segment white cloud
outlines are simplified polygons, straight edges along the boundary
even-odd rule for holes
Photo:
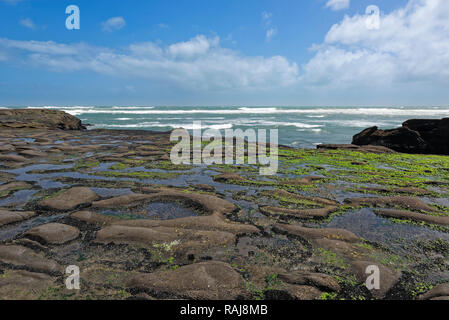
[[[24,18],[19,21],[19,24],[27,28],[32,29],[36,29],[36,26],[33,21],[29,18]]]
[[[329,0],[326,4],[326,8],[330,8],[335,11],[339,10],[346,9],[348,8],[350,4],[350,0]]]
[[[59,72],[90,71],[123,79],[126,84],[135,85],[137,89],[145,86],[152,87],[159,84],[176,92],[203,93],[215,97],[219,95],[245,97],[252,95],[280,104],[287,99],[288,103],[333,104],[391,103],[428,104],[433,100],[437,104],[449,96],[446,89],[449,85],[449,7],[445,0],[409,0],[408,5],[380,16],[380,28],[376,30],[368,29],[365,15],[345,16],[341,21],[330,28],[322,43],[314,46],[312,58],[304,63],[299,71],[297,64],[281,56],[264,57],[243,55],[234,50],[224,48],[218,37],[197,36],[189,40],[168,45],[150,42],[135,43],[120,49],[97,47],[81,43],[76,44],[36,41],[19,41],[0,38],[0,59],[14,61]],[[264,25],[264,32],[276,27]]]
[[[271,38],[276,35],[277,31],[277,29],[275,28],[269,28],[271,29],[267,30],[266,35],[266,39],[268,42],[271,41]]]
[[[262,12],[262,19],[267,26],[271,24],[272,13],[268,12],[264,12],[266,11]]]
[[[83,44],[61,44],[53,42],[25,41],[18,41],[6,39],[0,39],[0,49],[13,50],[30,63],[36,66],[43,66],[53,71],[64,72],[87,70],[118,77],[133,78],[141,78],[151,84],[153,80],[158,83],[165,82],[171,85],[195,91],[213,90],[219,91],[232,89],[236,91],[255,90],[263,90],[288,86],[296,83],[298,76],[298,66],[281,56],[274,56],[269,58],[254,56],[244,56],[232,50],[222,48],[218,37],[210,38],[200,35],[187,41],[173,44],[165,47],[149,42],[130,45],[126,50],[119,52],[110,49],[94,47]]]
[[[395,84],[406,84],[424,82],[431,84],[443,82],[449,82],[449,7],[446,0],[410,0],[405,7],[380,16],[380,29],[373,30],[366,27],[366,16],[356,15],[351,17],[347,16],[339,23],[333,26],[326,35],[324,43],[315,47],[316,54],[304,67],[304,73],[302,78],[306,83],[316,85],[329,85],[335,87],[356,87],[377,85],[385,88]]]
[[[102,27],[103,31],[111,32],[114,31],[119,30],[126,26],[126,22],[124,18],[122,17],[113,17],[109,19],[102,23]]]
[[[173,44],[168,47],[168,52],[173,56],[183,58],[188,58],[193,57],[207,53],[212,47],[216,47],[219,43],[219,38],[217,37],[209,39],[201,35],[187,41]]]
[[[262,11],[262,20],[266,28],[266,34],[265,34],[267,43],[268,42],[270,42],[273,37],[277,34],[277,29],[276,27],[272,27],[272,13],[264,11],[263,13]]]

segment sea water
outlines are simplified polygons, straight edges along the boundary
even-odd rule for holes
[[[221,107],[169,106],[57,106],[46,106],[42,108],[63,110],[79,118],[85,123],[91,124],[90,129],[97,128],[166,131],[182,127],[189,130],[195,129],[194,121],[201,121],[202,128],[223,129],[271,129],[275,128],[279,130],[279,143],[295,147],[314,148],[319,144],[326,143],[351,143],[353,135],[368,127],[377,126],[382,129],[399,127],[404,121],[414,118],[438,118],[449,117],[449,107],[387,107],[383,106],[369,107],[333,107],[281,106],[259,107],[231,106]]]

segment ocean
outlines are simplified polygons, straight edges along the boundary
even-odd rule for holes
[[[194,121],[201,121],[202,128],[225,129],[278,129],[280,144],[304,148],[315,148],[317,144],[328,143],[351,143],[353,135],[368,127],[375,126],[384,129],[399,127],[406,120],[414,118],[438,118],[449,117],[449,107],[281,107],[244,107],[240,106],[230,107],[189,107],[111,106],[47,106],[39,108],[57,109],[62,110],[79,118],[85,123],[90,124],[89,129],[97,128],[118,129],[136,129],[166,131],[176,128],[194,129]]]

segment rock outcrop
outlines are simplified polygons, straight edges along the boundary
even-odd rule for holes
[[[177,298],[200,299],[214,300],[219,299],[235,299],[238,297],[243,297],[246,293],[244,282],[240,274],[236,271],[228,264],[216,261],[209,261],[180,267],[179,269],[167,271],[160,271],[150,274],[143,274],[132,277],[128,283],[128,287],[134,291],[145,291],[159,298]]]
[[[68,211],[73,210],[80,207],[89,205],[89,204],[98,199],[98,195],[89,188],[87,187],[73,187],[49,198],[42,200],[38,202],[38,207],[42,209],[48,210],[59,211]]]
[[[422,154],[434,154],[449,155],[449,118],[445,118],[440,120],[436,119],[419,119],[409,120],[403,123],[402,127],[389,130],[382,130],[375,126],[364,130],[358,134],[354,136],[352,144],[360,146],[368,145],[383,146],[399,152]]]
[[[31,239],[34,239],[41,243],[46,244],[63,244],[75,239],[79,236],[80,232],[77,228],[68,225],[57,223],[49,223],[31,229],[26,232],[25,236]]]
[[[39,109],[0,109],[0,128],[6,128],[17,129],[22,128],[37,129],[50,129],[73,130],[81,130],[86,128],[81,124],[81,120],[65,112],[57,110]]]
[[[383,154],[384,153],[395,153],[397,152],[393,150],[382,146],[371,145],[367,145],[361,146],[353,144],[323,144],[317,146],[317,149],[326,150],[345,150],[362,152],[369,153]]]

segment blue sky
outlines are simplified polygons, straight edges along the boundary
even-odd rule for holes
[[[0,0],[0,105],[309,105],[448,105],[449,77],[449,4],[443,0],[305,0],[301,1],[235,0],[198,0],[180,1],[118,0],[74,1],[50,0]],[[66,30],[66,6],[74,4],[80,8],[81,26],[80,30]],[[380,10],[379,28],[367,28],[365,11],[368,5],[376,5]]]

